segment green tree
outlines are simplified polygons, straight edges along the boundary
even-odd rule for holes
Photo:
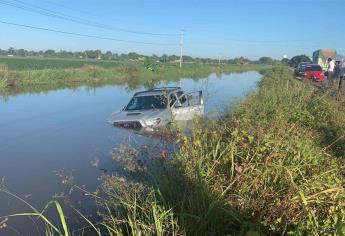
[[[15,54],[15,49],[12,47],[11,46],[8,50],[8,54],[13,55]]]
[[[134,60],[138,60],[141,56],[142,58],[142,56],[134,52],[129,52],[131,53],[128,53],[127,57],[128,55],[128,59]]]
[[[16,56],[26,56],[27,51],[23,49],[18,49],[16,52]]]
[[[85,53],[87,57],[87,58],[94,59],[98,58],[99,54],[99,51],[97,50],[89,50],[85,51]]]
[[[310,63],[312,62],[310,58],[307,56],[303,54],[304,55],[299,55],[292,57],[290,61],[289,60],[289,64],[291,67],[295,67],[301,62],[306,62]]]
[[[55,51],[50,49],[49,49],[45,51],[44,54],[45,57],[51,57],[55,56]]]
[[[174,55],[170,55],[169,57],[168,55],[168,59],[171,63],[173,61],[179,60],[179,56]]]
[[[168,56],[165,54],[164,54],[160,57],[160,61],[165,63],[166,62],[170,61],[169,60]]]
[[[289,65],[290,61],[288,58],[283,58],[281,61],[281,63],[286,64],[284,65]]]
[[[111,60],[113,57],[113,55],[111,51],[107,51],[104,56],[105,56],[106,59]]]
[[[242,57],[234,58],[233,60],[235,64],[246,64],[250,62],[251,61],[247,58],[245,58],[241,56]]]
[[[259,63],[263,64],[272,65],[273,63],[273,59],[270,57],[262,57],[259,59]]]
[[[186,62],[191,62],[195,60],[190,56],[185,55],[184,57],[183,55],[183,61]]]

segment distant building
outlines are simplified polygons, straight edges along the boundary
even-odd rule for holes
[[[314,52],[313,55],[313,63],[318,64],[323,68],[326,69],[328,65],[327,64],[327,59],[329,58],[336,59],[336,55],[337,55],[336,51],[333,49],[326,48],[324,49],[320,49]]]

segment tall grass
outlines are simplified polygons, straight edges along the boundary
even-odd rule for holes
[[[175,65],[169,64],[158,64],[153,68],[149,67],[142,62],[135,63],[133,62],[129,62],[109,67],[103,67],[99,65],[86,65],[76,68],[61,68],[57,69],[51,68],[40,69],[10,70],[7,80],[2,80],[2,87],[26,88],[34,86],[52,86],[59,87],[63,86],[67,87],[71,85],[90,85],[117,84],[122,85],[126,84],[131,90],[140,86],[152,87],[156,85],[161,81],[169,82],[172,81],[177,81],[184,77],[189,77],[197,79],[205,77],[213,73],[223,73],[240,72],[252,70],[260,70],[266,67],[263,65],[225,65],[219,66],[199,64],[187,64],[181,69]]]
[[[4,78],[0,78],[0,90],[3,90],[7,88],[7,80]]]
[[[102,200],[97,202],[107,210],[107,212],[103,213],[104,225],[109,235],[155,235],[159,236],[168,235],[181,235],[177,220],[174,216],[173,209],[161,203],[163,197],[151,189],[140,184],[134,183],[127,183],[123,181],[123,178],[108,179],[105,183],[107,196],[111,196],[111,199]]]
[[[23,203],[32,210],[29,212],[23,212],[9,215],[5,216],[0,216],[0,232],[2,228],[6,228],[7,226],[6,222],[11,218],[16,217],[33,217],[37,219],[37,220],[41,220],[44,226],[44,234],[48,236],[58,235],[63,236],[70,236],[70,234],[66,220],[66,217],[60,204],[60,203],[55,200],[49,201],[41,211],[37,210],[36,208],[26,201],[18,196],[1,187],[0,192],[6,193],[8,195],[18,200]],[[51,206],[55,206],[59,219],[60,224],[62,229],[60,229],[60,225],[55,225],[51,223],[55,221],[48,219],[45,215],[46,210]]]
[[[7,86],[8,70],[8,68],[6,64],[0,64],[0,90],[2,90],[6,88]]]
[[[139,167],[130,170],[136,170],[136,179],[120,181],[116,176],[108,177],[105,187],[108,198],[104,204],[111,209],[105,218],[109,226],[118,229],[118,224],[113,222],[121,222],[121,235],[141,235],[142,230],[156,225],[154,217],[142,217],[150,214],[152,206],[158,206],[168,212],[173,223],[166,226],[173,235],[217,235],[254,233],[262,234],[321,235],[329,234],[340,235],[345,233],[345,183],[343,155],[345,146],[334,152],[330,148],[341,139],[337,135],[324,142],[325,129],[341,126],[345,121],[340,119],[345,113],[344,109],[335,111],[336,102],[326,94],[322,95],[316,93],[313,87],[291,80],[293,74],[285,67],[273,69],[267,72],[257,91],[235,106],[234,111],[218,121],[204,120],[193,131],[191,136],[178,135],[181,150],[172,158],[161,157],[138,174]],[[136,163],[133,152],[125,152],[123,157],[133,161],[132,166]],[[118,214],[118,208],[132,209]],[[121,193],[116,192],[122,184]]]

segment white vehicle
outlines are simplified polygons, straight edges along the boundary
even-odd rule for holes
[[[135,93],[133,97],[128,104],[120,112],[115,112],[108,118],[108,122],[115,126],[126,128],[143,129],[153,129],[165,126],[171,123],[173,120],[178,121],[183,121],[190,120],[196,116],[202,116],[204,113],[204,108],[202,91],[197,91],[188,93],[184,93],[180,87],[164,87]]]

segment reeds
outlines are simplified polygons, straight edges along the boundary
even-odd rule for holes
[[[235,105],[233,111],[218,121],[202,120],[193,130],[191,136],[180,135],[175,138],[179,140],[180,150],[173,158],[159,158],[146,167],[146,171],[131,181],[123,180],[130,186],[136,183],[137,188],[123,187],[124,193],[118,195],[108,194],[107,205],[115,212],[118,207],[124,207],[121,202],[135,192],[135,201],[126,201],[134,211],[148,212],[152,209],[147,205],[159,205],[170,212],[171,216],[177,224],[174,234],[191,235],[217,235],[254,233],[259,234],[323,235],[328,234],[340,235],[344,233],[345,211],[344,145],[336,156],[328,147],[335,145],[331,141],[339,142],[340,136],[332,136],[325,144],[324,135],[324,128],[343,127],[339,119],[339,113],[345,114],[344,110],[334,110],[336,102],[326,94],[322,95],[316,93],[313,87],[293,80],[291,72],[285,67],[279,67],[266,72],[259,89],[243,101]],[[144,221],[132,214],[119,214],[111,213],[112,217],[122,222],[123,226],[122,235],[141,235],[130,227],[134,222],[144,228],[154,224],[153,219]],[[117,190],[119,177],[108,177],[106,188],[109,192]],[[154,200],[146,197],[148,192],[154,195]]]

